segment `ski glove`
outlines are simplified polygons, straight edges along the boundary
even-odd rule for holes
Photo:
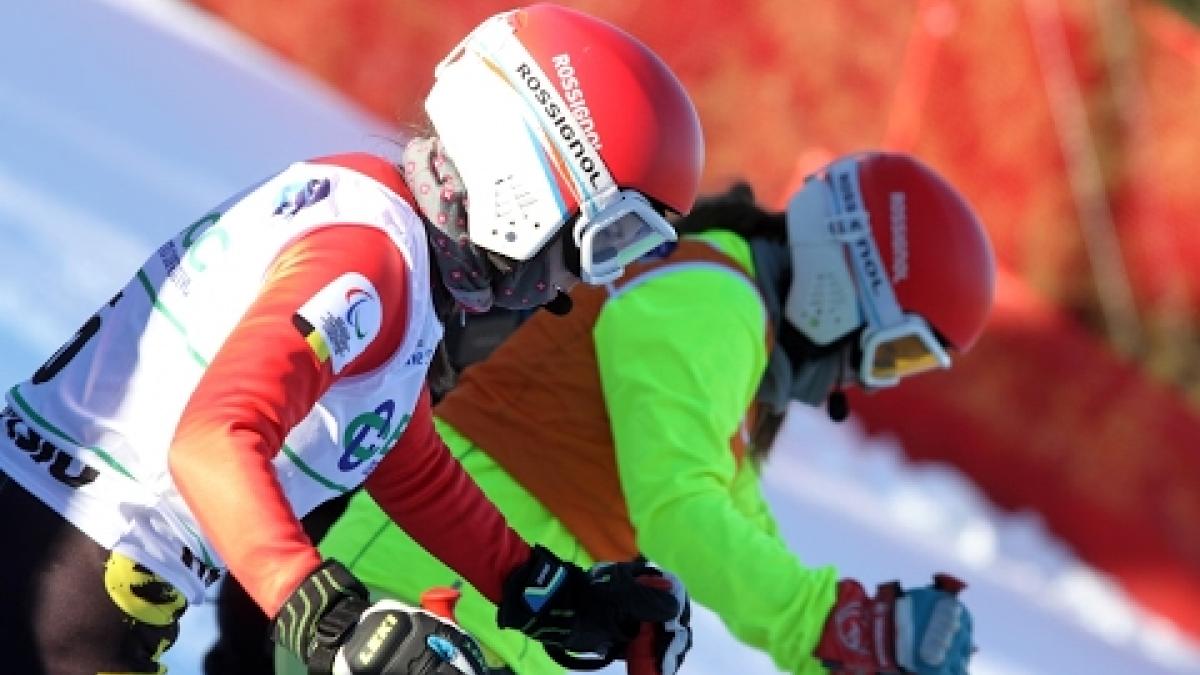
[[[948,574],[936,574],[932,585],[916,589],[903,590],[897,581],[880,585],[874,598],[869,597],[860,583],[853,580],[841,580],[838,585],[838,597],[826,623],[815,654],[834,675],[911,673],[919,675],[966,675],[968,662],[973,651],[971,615],[956,596],[966,585]]]
[[[365,587],[339,562],[331,559],[326,561],[291,594],[274,620],[273,635],[275,642],[297,655],[312,675],[485,675],[483,656],[475,641],[454,624],[427,611],[392,600],[384,600],[371,604]]]
[[[653,669],[647,675],[674,675],[691,645],[690,605],[680,582],[648,562],[600,563],[586,571],[571,563],[563,561],[542,546],[536,546],[527,562],[513,571],[505,581],[498,613],[498,624],[504,628],[515,628],[543,643],[548,655],[565,668],[577,670],[596,670],[617,659],[627,659],[632,673],[649,664]]]

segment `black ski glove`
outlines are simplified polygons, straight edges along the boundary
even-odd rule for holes
[[[288,598],[273,622],[273,637],[276,642],[298,656],[312,675],[485,675],[482,653],[474,640],[455,625],[428,612],[393,600],[384,600],[371,604],[365,587],[338,561],[330,559],[308,577]]]
[[[542,546],[537,546],[526,563],[514,570],[505,581],[497,622],[502,628],[514,628],[542,642],[548,654],[564,667],[580,670],[600,668],[614,660],[626,658],[628,648],[645,622],[682,635],[670,656],[675,662],[670,670],[660,667],[660,672],[673,672],[690,643],[690,629],[686,625],[688,610],[686,595],[671,584],[647,583],[652,578],[660,582],[664,577],[657,568],[645,562],[601,563],[586,571],[571,563],[563,561]]]

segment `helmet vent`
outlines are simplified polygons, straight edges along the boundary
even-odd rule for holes
[[[518,240],[523,223],[529,222],[531,212],[539,201],[533,191],[515,176],[510,175],[496,180],[494,184],[494,194],[495,216],[504,227],[503,235],[497,230],[493,230],[493,235],[502,237],[505,242],[512,243]],[[540,222],[533,222],[534,228],[540,228]]]

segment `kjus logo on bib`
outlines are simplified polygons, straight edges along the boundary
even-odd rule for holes
[[[6,405],[0,412],[0,421],[9,440],[19,449],[25,452],[34,463],[42,465],[52,478],[69,488],[75,489],[94,482],[100,474],[96,469],[77,459],[45,439],[10,408]]]
[[[342,441],[344,451],[338,462],[338,468],[343,471],[351,471],[357,469],[366,461],[386,453],[396,442],[411,419],[411,414],[403,414],[396,419],[396,403],[390,399],[381,403],[372,411],[359,414],[347,424]]]
[[[382,322],[382,306],[377,291],[366,277],[357,273],[345,273],[319,291],[293,315],[293,324],[304,337],[321,363],[329,361],[336,375],[353,359],[362,354],[379,333]]]

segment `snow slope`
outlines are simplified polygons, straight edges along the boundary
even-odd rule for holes
[[[11,382],[25,375],[58,346],[162,239],[240,186],[301,157],[357,149],[387,152],[389,131],[323,87],[187,5],[168,0],[40,0],[7,7],[0,33],[0,209],[0,352],[0,381]],[[932,570],[950,570],[971,582],[965,597],[975,613],[980,651],[972,671],[977,675],[1200,674],[1200,650],[1128,604],[1118,591],[1046,535],[1035,516],[996,514],[958,474],[943,468],[906,466],[899,448],[884,438],[866,438],[853,422],[837,427],[812,410],[794,411],[764,480],[789,545],[810,564],[837,564],[843,573],[871,583],[898,578],[909,584],[923,583]],[[766,658],[731,639],[711,613],[697,613],[697,644],[684,675],[725,674],[757,675],[777,672]],[[198,674],[198,659],[212,635],[211,612],[195,607],[185,619],[185,636],[169,655],[172,674]]]

